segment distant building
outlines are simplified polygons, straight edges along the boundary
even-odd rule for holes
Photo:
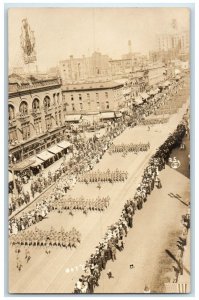
[[[131,90],[132,97],[136,97],[137,96],[141,93],[144,92],[148,84],[148,71],[144,70],[140,70],[132,72],[130,76]]]
[[[146,69],[147,73],[148,81],[148,86],[154,86],[163,81],[166,79],[166,70],[165,66],[161,64],[159,64],[150,66]]]
[[[158,35],[157,34],[156,41],[156,51],[151,53],[151,57],[167,62],[173,60],[177,58],[182,60],[184,61],[189,60],[189,32],[186,30],[180,30],[177,28],[177,24],[175,18],[172,22],[172,25],[169,30],[165,33]]]
[[[125,59],[120,59],[114,60],[110,60],[111,75],[119,75],[130,74],[128,73],[132,72],[132,60],[131,58],[127,58]]]
[[[59,64],[59,70],[63,83],[78,81],[85,80],[89,78],[98,78],[106,76],[108,76],[110,72],[110,68],[109,63],[110,58],[106,55],[103,55],[99,52],[95,52],[89,57],[82,56],[81,58],[75,58],[71,55],[69,59],[68,60],[60,61]]]
[[[124,103],[123,88],[123,84],[110,81],[108,82],[100,82],[72,84],[69,84],[62,87],[64,111],[65,116],[68,114],[74,113],[72,114],[78,113],[82,114],[86,112],[94,112],[113,111],[117,111]]]

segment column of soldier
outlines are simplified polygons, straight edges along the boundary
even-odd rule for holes
[[[181,106],[182,108],[183,103],[187,102],[185,97],[178,97],[176,100],[176,97],[174,102],[172,98],[169,98],[166,103],[164,103],[164,105],[162,107],[155,111],[155,115],[169,114],[173,114],[177,113],[178,110]]]
[[[135,153],[141,152],[148,151],[149,148],[150,150],[150,144],[149,142],[147,143],[142,143],[136,144],[132,143],[126,144],[116,144],[118,145],[112,144],[112,145],[109,149],[109,153],[112,154],[112,153],[129,152],[137,152]]]
[[[55,210],[59,213],[61,213],[65,210],[69,211],[69,215],[74,215],[74,211],[81,211],[85,214],[92,211],[102,212],[109,206],[110,196],[104,197],[99,197],[99,196],[95,199],[86,198],[82,197],[76,198],[68,197],[63,197],[63,193],[58,193],[57,192],[51,194],[48,199],[45,200],[41,199],[35,206],[35,208],[25,213],[25,212],[18,218],[13,218],[9,220],[9,234],[14,235],[24,230],[41,221],[46,218],[46,217],[50,212]]]
[[[164,169],[172,150],[179,146],[185,134],[186,129],[183,123],[177,126],[177,128],[158,149],[154,155],[150,158],[149,164],[144,171],[142,180],[137,189],[133,198],[126,201],[120,217],[118,221],[109,227],[103,239],[96,248],[95,253],[93,253],[85,263],[84,273],[75,284],[74,293],[93,293],[96,286],[98,286],[101,273],[105,269],[108,260],[116,261],[117,251],[121,251],[124,249],[125,239],[128,233],[129,229],[133,227],[133,217],[136,211],[142,209],[144,204],[156,185],[157,189],[162,187],[161,182],[158,175],[161,170]],[[112,278],[112,273],[109,269],[107,273],[108,278]]]
[[[117,169],[113,171],[111,171],[108,169],[107,171],[103,171],[97,170],[92,172],[88,172],[83,174],[79,174],[78,176],[78,180],[79,182],[90,183],[97,182],[95,183],[104,182],[112,182],[110,183],[118,182],[122,181],[123,182],[127,179],[128,175],[128,172],[122,171]]]
[[[69,231],[65,231],[63,227],[58,231],[54,229],[56,228],[51,227],[50,230],[42,230],[35,227],[34,230],[29,230],[23,231],[16,235],[11,236],[10,239],[10,244],[18,249],[21,246],[41,246],[46,247],[46,250],[49,250],[50,247],[59,246],[59,247],[72,248],[76,248],[78,242],[79,244],[81,240],[81,235],[79,231],[77,231],[74,227]]]

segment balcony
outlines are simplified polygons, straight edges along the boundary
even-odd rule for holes
[[[20,120],[20,121],[24,121],[28,120],[30,116],[29,113],[30,112],[24,113],[20,113],[20,112],[16,114],[16,118]]]
[[[41,117],[41,111],[38,107],[38,109],[34,109],[30,110],[30,114],[34,117],[32,118],[35,118]]]

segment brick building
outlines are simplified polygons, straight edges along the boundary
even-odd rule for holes
[[[36,81],[24,80],[18,81],[10,79],[9,88],[8,111],[9,124],[8,129],[9,149],[9,153],[15,157],[17,161],[21,161],[35,154],[40,152],[47,147],[63,139],[64,137],[64,123],[61,87],[61,83],[59,79]]]
[[[62,61],[59,62],[59,70],[63,83],[66,83],[76,81],[85,80],[89,78],[94,78],[105,77],[109,75],[110,71],[110,67],[109,62],[110,58],[106,55],[103,55],[99,52],[95,52],[89,57],[87,57],[83,55],[81,58],[76,58],[71,55],[69,59]]]
[[[72,113],[78,113],[82,114],[86,112],[117,111],[124,103],[123,88],[123,84],[110,81],[106,82],[93,82],[87,83],[69,84],[62,87],[63,99],[63,105],[65,109],[65,115]]]

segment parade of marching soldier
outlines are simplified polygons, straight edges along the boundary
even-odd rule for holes
[[[133,7],[39,8],[9,8],[8,15],[8,192],[7,202],[8,234],[8,293],[13,294],[153,294],[186,294],[191,292],[191,243],[190,152],[190,113],[190,11],[187,7],[143,8]]]

